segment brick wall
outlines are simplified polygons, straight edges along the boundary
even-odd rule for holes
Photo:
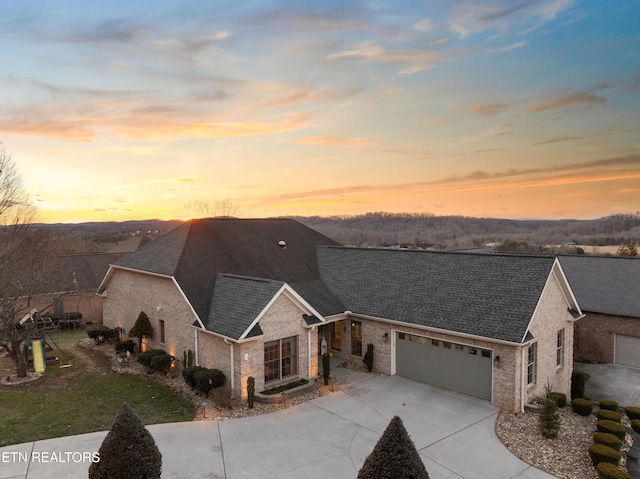
[[[189,306],[171,279],[158,277],[144,274],[120,270],[115,270],[107,286],[107,295],[104,299],[103,306],[103,323],[110,327],[118,326],[124,329],[124,337],[128,338],[128,332],[134,325],[140,311],[144,311],[149,317],[154,331],[154,339],[145,339],[144,343],[147,349],[165,349],[179,360],[183,358],[183,352],[190,349],[195,351],[195,339],[192,325],[195,319]],[[159,320],[165,320],[165,343],[160,342]]]
[[[567,305],[557,281],[552,277],[546,286],[540,302],[530,325],[530,332],[537,341],[536,384],[525,386],[525,403],[535,397],[544,397],[546,392],[545,387],[549,384],[553,391],[565,393],[569,398],[570,390],[571,375],[573,368],[573,332],[574,322],[568,321],[571,317],[567,310]],[[564,328],[564,359],[562,367],[558,367],[556,360],[557,338],[558,331]],[[523,361],[526,361],[527,348],[523,347]],[[523,381],[527,382],[526,367],[523,376]]]
[[[575,328],[576,341],[575,341],[574,353],[576,361],[594,361],[604,363],[614,363],[614,335],[618,334],[637,337],[640,337],[640,318],[636,318],[621,316],[608,315],[596,313],[586,313],[585,317],[577,321]]]

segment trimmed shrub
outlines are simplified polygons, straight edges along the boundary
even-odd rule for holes
[[[587,400],[592,401],[592,396],[588,394],[585,393],[582,397],[582,398]]]
[[[135,350],[135,344],[131,339],[124,341],[118,341],[115,345],[115,351],[118,353],[124,353],[128,350],[130,354],[133,354]]]
[[[589,416],[593,411],[593,403],[589,400],[578,398],[572,399],[572,411],[582,416]]]
[[[614,421],[620,423],[621,421],[621,414],[613,410],[599,409],[596,413],[596,417],[600,420],[607,420]]]
[[[400,418],[396,415],[392,419],[371,453],[366,459],[357,477],[359,479],[428,479],[429,475],[417,451]]]
[[[152,436],[128,404],[124,403],[120,409],[110,430],[99,448],[100,461],[90,464],[88,478],[91,479],[132,478],[149,479],[159,479],[161,475],[162,463],[162,456]]]
[[[640,434],[640,419],[634,419],[632,420],[631,421],[631,426],[634,431],[639,434]]]
[[[627,416],[630,420],[639,419],[640,419],[640,407],[634,406],[629,406],[624,409]]]
[[[197,391],[205,393],[208,398],[210,390],[223,386],[225,379],[224,373],[216,369],[204,369],[199,371],[195,372],[194,376],[195,388]]]
[[[97,325],[87,326],[86,330],[88,337],[92,339],[97,340],[99,336],[103,336],[104,338],[104,333],[110,329],[106,325],[101,324]]]
[[[586,375],[579,371],[573,371],[571,378],[571,390],[570,394],[572,401],[577,398],[581,398],[584,396],[584,392],[586,379]]]
[[[539,416],[539,428],[541,433],[544,438],[551,439],[557,438],[560,427],[560,416],[557,410],[558,408],[557,403],[552,399],[546,398],[543,403],[543,408]]]
[[[600,462],[607,462],[612,464],[616,466],[620,463],[621,456],[620,452],[616,450],[601,444],[595,443],[590,446],[588,451],[595,468]]]
[[[615,435],[603,432],[596,432],[593,436],[594,443],[602,444],[618,451],[621,449],[623,442]]]
[[[367,343],[367,350],[363,359],[363,361],[366,365],[369,372],[372,372],[373,368],[373,348],[374,348],[373,344],[369,343],[368,345]]]
[[[168,353],[164,350],[159,349],[151,350],[139,353],[137,361],[148,368],[150,368],[152,359],[155,356],[161,355],[165,355]]]
[[[254,405],[255,387],[255,378],[251,376],[247,378],[247,393],[248,409],[252,409]]]
[[[596,468],[598,475],[599,479],[632,479],[629,473],[610,463],[606,462],[600,462]]]
[[[563,408],[566,406],[567,402],[566,394],[558,392],[551,392],[548,397],[554,401],[556,402],[558,408]]]
[[[158,354],[151,357],[150,367],[154,370],[160,372],[166,375],[171,369],[175,358],[168,354]]]
[[[153,328],[149,318],[144,311],[141,311],[133,327],[129,330],[128,337],[138,337],[138,350],[142,352],[142,341],[144,337],[153,338]]]
[[[327,385],[329,384],[330,374],[330,357],[329,353],[324,353],[322,356],[323,376],[324,380],[324,384]]]
[[[182,370],[182,375],[185,381],[190,387],[195,388],[195,383],[194,374],[199,371],[207,368],[197,365],[195,366],[187,367]]]
[[[626,436],[626,428],[621,424],[617,422],[608,420],[599,420],[596,427],[598,432],[603,432],[615,435],[621,440],[624,441]]]
[[[619,406],[618,402],[617,402],[613,400],[601,400],[599,403],[599,408],[605,410],[618,411],[618,406]]]

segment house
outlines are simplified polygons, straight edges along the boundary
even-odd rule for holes
[[[80,254],[69,254],[59,256],[55,264],[56,273],[51,274],[50,284],[42,286],[42,290],[33,296],[29,298],[29,308],[35,308],[43,314],[51,314],[58,315],[71,312],[81,312],[83,324],[101,323],[103,311],[102,298],[95,294],[110,265],[123,256],[122,254],[95,253],[82,253]]]
[[[349,361],[360,363],[369,343],[374,346],[374,369],[380,373],[396,374],[482,398],[506,410],[520,411],[531,398],[543,395],[546,387],[569,394],[572,368],[574,323],[582,314],[561,267],[554,256],[478,255],[463,253],[347,248],[291,219],[216,219],[192,220],[111,265],[98,291],[104,298],[104,324],[131,329],[140,310],[146,312],[155,328],[154,338],[146,341],[146,347],[163,347],[179,359],[187,349],[195,352],[196,363],[224,371],[233,396],[245,397],[247,377],[254,377],[257,392],[299,377],[317,378],[321,343],[324,338],[331,352]]]
[[[579,255],[575,256],[563,256],[559,258],[577,299],[586,316],[576,324],[574,344],[574,358],[578,361],[590,361],[619,364],[640,367],[640,259],[635,258]]]

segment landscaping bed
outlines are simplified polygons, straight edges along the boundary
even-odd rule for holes
[[[273,388],[264,391],[260,393],[256,392],[255,395],[255,399],[257,402],[273,404],[283,402],[289,399],[302,394],[314,386],[314,383],[304,379],[299,379],[299,380]]]

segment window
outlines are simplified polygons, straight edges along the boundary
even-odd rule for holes
[[[398,333],[398,339],[401,340],[405,340],[405,333]]]
[[[264,350],[264,365],[265,383],[271,381],[279,380],[297,374],[297,336],[265,343]]]
[[[362,323],[359,321],[351,321],[351,355],[362,356]]]
[[[528,385],[535,384],[536,380],[536,362],[537,350],[536,346],[538,344],[534,343],[529,346],[528,350],[527,369],[527,381]]]
[[[159,320],[160,337],[160,341],[161,343],[165,343],[165,321],[163,320]]]
[[[432,339],[431,342],[432,345],[435,346],[439,346],[439,341],[435,339]]]
[[[556,353],[557,363],[557,367],[562,367],[564,363],[564,335],[565,329],[560,329],[557,334],[557,348]]]
[[[451,349],[451,343],[449,342],[443,342],[443,347],[447,349]]]

